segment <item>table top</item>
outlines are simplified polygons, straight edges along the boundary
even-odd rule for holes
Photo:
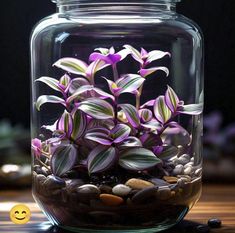
[[[218,233],[235,233],[235,185],[204,185],[203,190],[202,196],[200,200],[193,208],[182,222],[172,229],[168,231],[165,231],[165,233],[193,233],[189,230],[188,226],[196,225],[201,224],[206,224],[209,218],[217,218],[221,219],[223,224],[222,228],[218,229],[212,229],[211,232]],[[39,233],[43,232],[50,233],[65,233],[65,231],[51,225],[43,214],[33,200],[30,190],[21,190],[16,191],[0,191],[0,232],[15,233]],[[18,203],[26,204],[30,209],[32,214],[31,219],[27,224],[23,225],[17,225],[12,223],[9,218],[9,210]]]

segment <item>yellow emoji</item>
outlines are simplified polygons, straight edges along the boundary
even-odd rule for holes
[[[10,218],[13,223],[18,224],[25,224],[30,220],[31,214],[30,210],[26,205],[18,204],[20,205],[15,205],[10,211]]]

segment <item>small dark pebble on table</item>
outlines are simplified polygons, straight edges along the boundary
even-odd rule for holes
[[[220,228],[222,224],[221,220],[220,219],[212,218],[213,219],[209,219],[208,222],[208,226],[212,228]]]
[[[196,232],[199,233],[209,233],[210,231],[210,227],[206,225],[198,225],[196,228]]]

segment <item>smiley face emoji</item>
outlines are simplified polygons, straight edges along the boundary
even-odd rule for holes
[[[18,224],[25,224],[30,220],[31,214],[30,210],[26,205],[18,204],[20,205],[16,205],[11,209],[10,214],[10,218],[13,223]]]

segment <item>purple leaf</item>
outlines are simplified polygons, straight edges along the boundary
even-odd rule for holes
[[[161,160],[155,156],[153,152],[144,148],[134,148],[127,150],[123,151],[120,155],[119,161],[119,165],[124,168],[130,170],[136,171],[140,171],[148,169],[153,167],[162,162],[161,161]]]
[[[147,133],[143,134],[140,138],[140,139],[144,147],[148,149],[152,149],[153,147],[160,146],[163,144],[161,137],[159,135],[152,133]]]
[[[73,130],[71,136],[72,139],[76,141],[83,135],[86,129],[87,125],[87,119],[84,113],[79,110],[74,110],[76,111],[72,112],[73,124]]]
[[[166,76],[169,76],[169,72],[168,68],[164,67],[155,67],[153,68],[145,69],[141,69],[139,72],[141,76],[145,78],[150,75],[157,71],[162,71],[166,73]]]
[[[97,173],[99,173],[107,170],[112,167],[115,163],[117,159],[117,153],[114,147],[109,147],[101,145],[99,145],[91,151],[89,155],[87,160],[88,170],[90,174]]]
[[[159,50],[154,50],[148,53],[148,57],[146,61],[147,64],[149,64],[154,61],[157,60],[161,59],[166,56],[170,56],[169,57],[172,55],[168,52],[164,52]]]
[[[104,77],[101,78],[103,78],[107,81],[109,88],[112,94],[116,95],[117,97],[117,93],[119,93],[121,89],[122,88],[118,87],[116,83],[111,80],[108,79]]]
[[[144,62],[141,56],[140,52],[130,45],[124,45],[123,47],[127,49],[133,58],[142,65],[144,64]]]
[[[180,102],[178,97],[174,91],[169,85],[168,88],[165,94],[165,102],[168,107],[171,111],[173,113],[175,113],[178,107],[179,103]]]
[[[83,61],[75,58],[71,58],[67,57],[68,58],[63,58],[57,61],[54,65],[55,66],[64,70],[70,73],[74,74],[81,75],[85,76],[86,71],[88,67],[88,65]]]
[[[130,53],[130,51],[126,49],[122,49],[124,50],[119,51],[117,54],[121,56],[121,61],[127,57]]]
[[[84,78],[76,78],[72,80],[70,85],[69,90],[70,94],[74,94],[75,91],[77,91],[77,89],[83,86],[85,86],[90,85],[89,81],[88,81]]]
[[[82,102],[78,105],[78,109],[79,109],[84,112],[88,115],[96,119],[104,120],[107,119],[113,119],[114,117],[114,110],[112,106],[106,101],[101,99],[95,98],[90,98]]]
[[[151,131],[160,131],[162,129],[162,125],[155,119],[152,119],[152,120],[143,124],[140,125],[146,129],[149,129]]]
[[[59,81],[53,78],[47,77],[40,77],[39,79],[35,80],[35,82],[39,82],[37,81],[44,83],[54,90],[61,92],[62,92],[61,88],[59,86]]]
[[[88,125],[88,129],[99,128],[105,128],[109,130],[112,130],[110,129],[114,128],[115,125],[113,120],[112,119],[102,120],[95,119],[91,119]]]
[[[165,97],[163,96],[159,96],[156,100],[154,106],[154,113],[156,118],[160,123],[165,124],[169,119],[170,121],[170,119],[172,115],[170,110],[166,104],[165,101]]]
[[[86,133],[85,138],[98,143],[104,145],[111,145],[112,143],[112,139],[109,135],[110,131],[104,128],[94,128],[89,130]]]
[[[71,77],[70,79],[69,75],[66,74],[60,78],[59,82],[60,86],[62,89],[63,90],[67,93],[68,92],[68,88],[69,88],[71,81]]]
[[[190,115],[200,115],[203,111],[203,103],[198,103],[200,104],[196,104],[184,105],[177,110],[178,114],[179,113]]]
[[[71,135],[73,130],[73,120],[71,114],[69,113],[65,110],[63,114],[59,120],[57,124],[57,129],[66,133],[66,134],[69,139]]]
[[[137,110],[133,105],[129,104],[120,104],[119,106],[123,111],[128,121],[133,127],[137,128],[140,124],[140,120]]]
[[[51,160],[51,165],[52,173],[56,175],[56,176],[60,176],[64,174],[68,171],[72,169],[77,159],[77,149],[74,145],[70,144],[66,145],[61,145],[57,147],[52,155]]]
[[[61,98],[56,96],[50,95],[43,95],[41,96],[37,99],[36,104],[35,104],[38,111],[40,111],[40,108],[43,104],[48,103],[62,104],[63,106],[67,106],[66,105],[65,101]]]
[[[114,143],[119,143],[126,139],[129,135],[131,131],[130,127],[124,124],[119,124],[117,125],[111,130],[110,134],[113,139],[114,139]]]
[[[117,80],[116,84],[119,89],[120,87],[120,89],[117,93],[117,95],[119,95],[123,93],[133,93],[133,92],[138,90],[140,86],[144,83],[145,79],[138,75],[134,74],[128,74]]]
[[[140,107],[141,109],[146,107],[150,107],[154,106],[156,99],[152,99],[154,100],[150,100],[148,101]]]
[[[96,73],[97,72],[102,69],[108,66],[107,65],[105,62],[106,61],[100,60],[95,60],[95,61],[91,63],[88,67],[86,71],[86,76],[89,78],[93,77]]]
[[[145,123],[150,121],[153,117],[152,111],[151,111],[148,109],[141,109],[140,111],[139,109],[139,114],[142,121],[143,122]]]
[[[78,88],[67,100],[68,103],[70,103],[74,100],[85,94],[86,94],[87,97],[100,97],[101,99],[105,99],[109,98],[114,101],[114,96],[111,95],[107,93],[102,90],[91,85],[86,85]]]
[[[138,138],[131,136],[130,136],[123,141],[122,142],[118,147],[120,149],[124,149],[133,148],[142,147],[142,143],[141,142]]]

